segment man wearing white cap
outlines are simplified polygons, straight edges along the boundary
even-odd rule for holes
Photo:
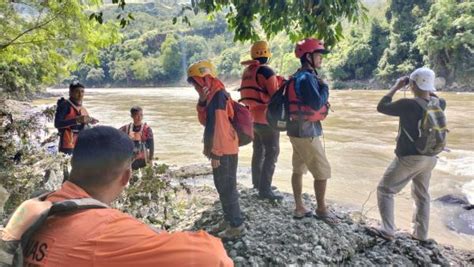
[[[430,201],[430,196],[428,191],[431,172],[437,161],[436,154],[444,149],[446,133],[446,123],[443,111],[446,106],[445,100],[439,98],[434,94],[435,90],[434,84],[435,76],[434,72],[428,68],[418,68],[411,75],[399,78],[389,92],[380,101],[377,108],[378,112],[388,115],[399,117],[399,132],[395,152],[396,156],[385,172],[377,188],[378,205],[382,221],[382,229],[370,229],[383,238],[390,240],[394,238],[395,229],[394,214],[394,194],[398,193],[412,180],[412,195],[415,201],[416,207],[415,215],[413,216],[414,226],[413,238],[426,241],[428,233]],[[397,91],[407,84],[416,98],[402,98],[392,103],[392,98]],[[432,128],[438,129],[432,132]],[[420,145],[423,140],[424,144]]]

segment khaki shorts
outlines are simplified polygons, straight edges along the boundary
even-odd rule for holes
[[[319,139],[319,137],[305,137],[307,138],[291,137],[290,135],[290,141],[293,147],[293,154],[292,159],[293,173],[298,174],[306,174],[308,169],[313,176],[315,180],[325,180],[331,178],[331,168],[325,154],[325,152]]]

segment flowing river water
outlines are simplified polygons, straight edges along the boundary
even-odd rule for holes
[[[364,202],[369,198],[363,209],[370,218],[379,218],[376,202],[376,187],[385,169],[393,158],[399,119],[376,113],[376,105],[386,91],[331,91],[330,100],[334,110],[323,123],[325,148],[332,170],[332,177],[328,183],[327,198],[352,210],[361,211]],[[130,122],[129,110],[132,105],[139,105],[143,107],[145,120],[153,128],[155,143],[155,154],[161,162],[178,165],[207,162],[206,158],[201,154],[203,129],[197,120],[196,107],[197,95],[192,88],[169,88],[86,89],[84,104],[92,116],[100,120],[100,124],[118,127]],[[430,189],[432,200],[448,194],[464,195],[474,204],[474,93],[464,93],[442,92],[438,94],[447,100],[446,114],[450,131],[448,138],[448,148],[452,151],[441,153],[436,167],[432,175]],[[474,210],[465,211],[459,206],[450,206],[434,201],[432,205],[429,235],[439,242],[470,250],[474,250]],[[291,192],[291,159],[292,149],[288,137],[282,132],[281,137],[281,150],[273,183],[282,191]],[[397,226],[402,229],[410,229],[413,204],[410,191],[411,186],[407,186],[395,199]],[[251,144],[241,148],[239,155],[240,183],[250,185],[250,165],[252,153]],[[304,192],[314,194],[312,187],[312,178],[309,174],[304,177]],[[56,97],[34,101],[38,105],[50,105],[56,103]],[[67,95],[67,90],[58,89],[51,92]],[[238,100],[238,92],[232,91],[233,98]],[[394,98],[403,97],[403,93],[399,92]],[[468,234],[458,233],[451,229],[455,229]]]

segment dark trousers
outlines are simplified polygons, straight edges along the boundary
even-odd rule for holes
[[[146,166],[146,162],[145,159],[136,159],[138,160],[133,161],[132,165],[132,169],[135,170],[137,170]]]
[[[260,194],[267,194],[271,192],[271,185],[275,168],[275,164],[277,161],[279,153],[279,141],[280,133],[267,125],[261,124],[254,124],[253,156],[252,159],[252,178],[253,186],[259,190]]]
[[[238,159],[238,154],[234,155],[225,155],[220,158],[220,167],[213,169],[213,173],[214,183],[219,195],[219,198],[223,209],[224,215],[224,219],[228,222],[230,226],[234,227],[238,227],[243,223],[244,219],[241,213],[239,202],[239,194],[237,190],[236,183],[236,179]]]

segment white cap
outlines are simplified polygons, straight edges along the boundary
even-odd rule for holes
[[[432,92],[436,91],[435,86],[435,75],[434,71],[428,68],[424,67],[416,69],[414,72],[412,72],[410,76],[410,80],[414,81],[418,87],[420,89],[424,91]]]

